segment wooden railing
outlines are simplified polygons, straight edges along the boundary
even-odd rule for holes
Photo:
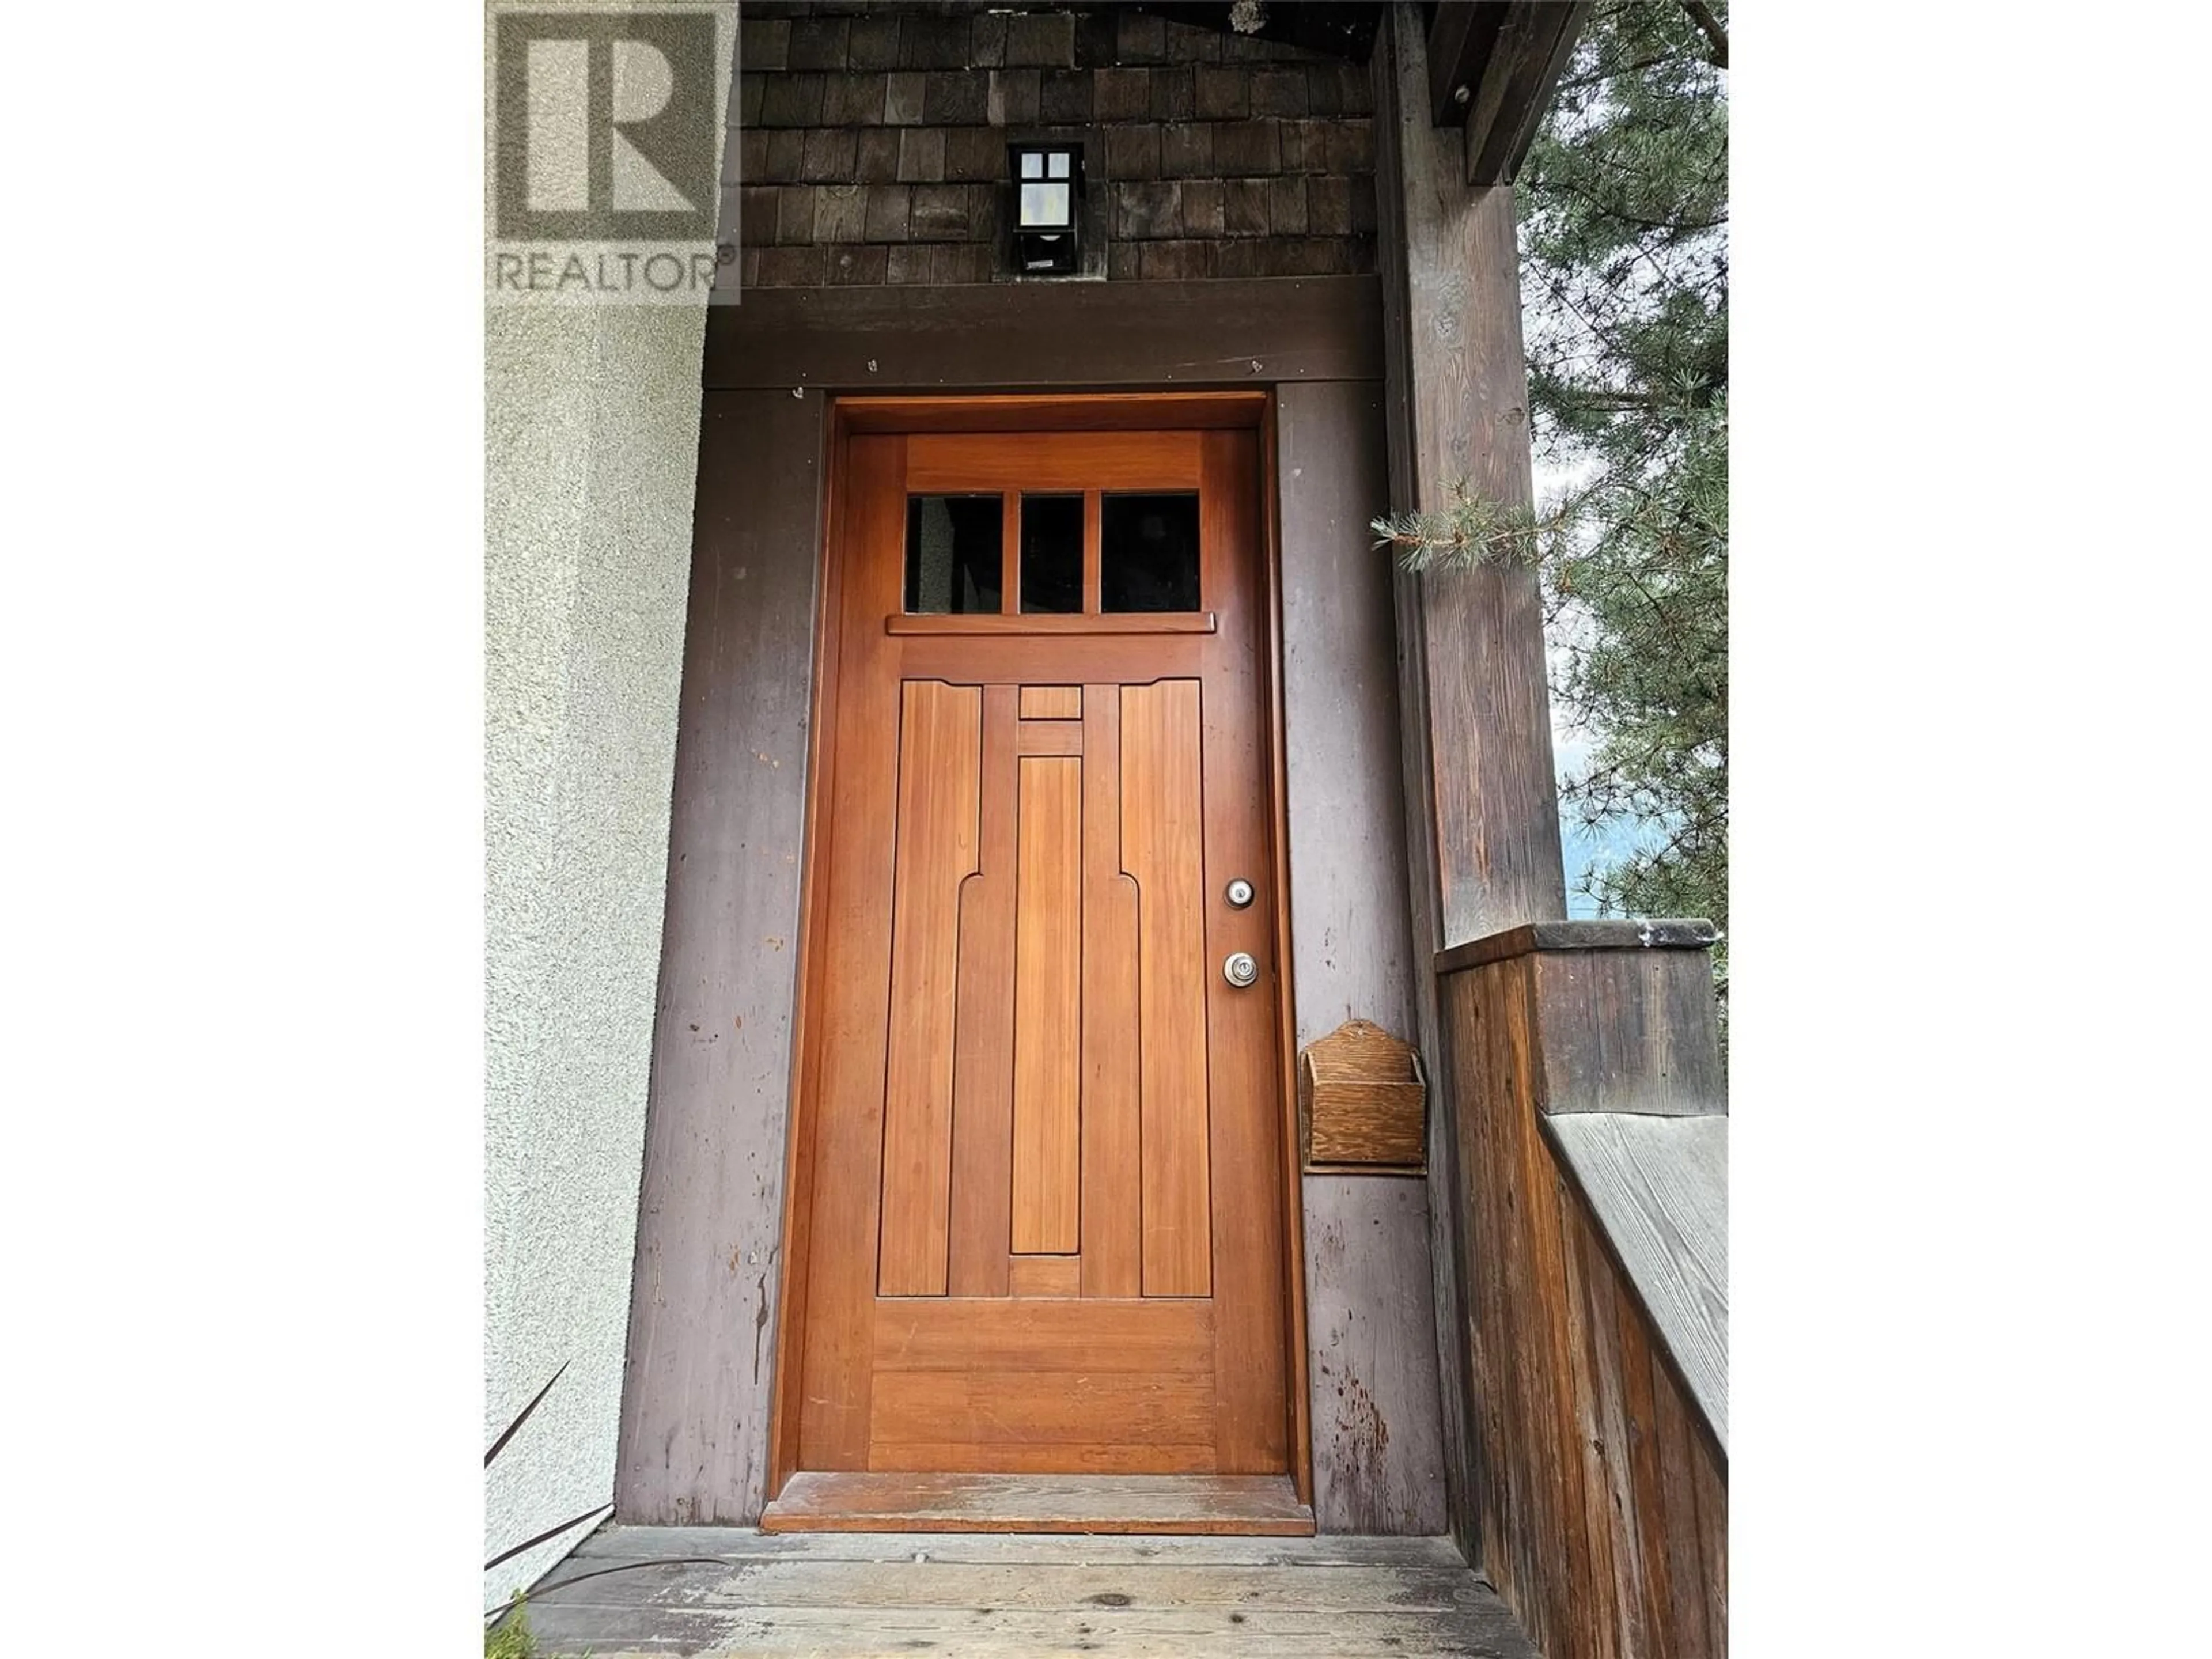
[[[1727,1644],[1725,1101],[1707,951],[1714,933],[1706,922],[1565,922],[1524,926],[1437,956],[1440,1032],[1461,1188],[1455,1197],[1475,1415],[1467,1481],[1482,1566],[1549,1658],[1723,1656]]]

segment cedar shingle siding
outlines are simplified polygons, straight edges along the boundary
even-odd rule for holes
[[[721,240],[738,245],[743,287],[992,282],[1006,275],[1006,141],[1049,136],[1083,143],[1087,177],[1085,270],[1115,280],[1349,274],[1374,269],[1374,143],[1367,70],[1326,55],[1146,16],[954,4],[867,4],[857,0],[744,0],[732,136],[726,159]]]

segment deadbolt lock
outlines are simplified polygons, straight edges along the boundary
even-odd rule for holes
[[[1225,890],[1226,902],[1232,908],[1243,909],[1250,906],[1255,896],[1254,886],[1249,880],[1239,878],[1230,881]]]
[[[1251,986],[1258,978],[1259,968],[1255,958],[1249,952],[1238,951],[1229,955],[1223,964],[1224,977],[1231,986],[1241,988]]]

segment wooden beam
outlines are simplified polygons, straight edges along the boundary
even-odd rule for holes
[[[1474,90],[1507,13],[1515,9],[1505,0],[1443,0],[1435,7],[1425,41],[1431,107],[1433,120],[1438,126],[1462,126],[1468,119]]]
[[[1509,184],[1516,177],[1551,96],[1592,9],[1590,3],[1564,3],[1562,0],[1524,0],[1508,7],[1468,107],[1465,136],[1465,177],[1468,185],[1483,186]]]
[[[1386,408],[1391,434],[1392,503],[1397,510],[1447,509],[1458,489],[1507,507],[1528,505],[1533,495],[1513,198],[1509,187],[1468,191],[1452,167],[1449,138],[1425,120],[1419,15],[1401,0],[1391,23],[1400,50],[1380,149],[1392,172],[1378,174],[1377,196],[1392,224],[1379,243],[1383,288]],[[1489,567],[1402,577],[1401,647],[1420,677],[1407,730],[1426,750],[1409,785],[1426,805],[1440,891],[1439,948],[1565,914],[1565,890],[1553,773],[1540,597],[1532,568]]]
[[[1553,781],[1540,591],[1533,570],[1488,568],[1395,577],[1411,896],[1415,957],[1527,922],[1565,916],[1565,886]],[[1375,59],[1385,386],[1393,509],[1445,508],[1458,486],[1511,506],[1532,498],[1513,199],[1509,187],[1468,191],[1452,135],[1432,124],[1421,14],[1403,0],[1393,8]],[[1469,1381],[1468,1269],[1461,1226],[1462,1170],[1433,975],[1417,975],[1417,1023],[1431,1073],[1430,1176],[1446,1456],[1454,1531],[1472,1559],[1481,1559],[1474,1493],[1482,1457]]]
[[[1381,378],[1382,356],[1375,278],[1355,276],[1168,283],[988,283],[962,286],[764,289],[749,292],[741,304],[709,308],[703,380],[708,388],[799,388],[872,392],[1050,388],[1059,392],[1134,385],[1166,389]]]
[[[1516,176],[1552,94],[1588,19],[1592,5],[1577,0],[1446,0],[1437,6],[1425,38],[1428,104],[1435,124],[1465,128],[1465,178],[1471,185],[1508,184]]]

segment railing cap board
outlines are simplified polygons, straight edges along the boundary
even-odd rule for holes
[[[1636,1296],[1725,1458],[1728,1451],[1728,1119],[1722,1115],[1660,1116],[1607,1112],[1542,1116],[1541,1127]]]
[[[1449,947],[1435,954],[1432,965],[1438,975],[1453,973],[1524,955],[1551,951],[1663,950],[1707,950],[1718,939],[1718,930],[1711,921],[1694,918],[1658,918],[1644,920],[1553,921],[1528,923]]]

